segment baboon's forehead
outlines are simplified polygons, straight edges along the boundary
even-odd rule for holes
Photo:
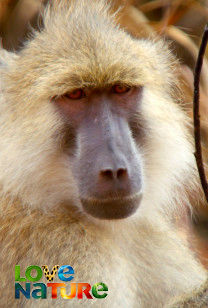
[[[63,32],[66,34],[59,37],[55,37],[54,33],[50,32],[53,39],[50,44],[40,44],[40,50],[43,54],[42,61],[49,66],[51,71],[56,70],[55,74],[60,74],[60,80],[62,74],[65,78],[69,78],[77,85],[88,85],[97,86],[105,84],[112,84],[118,81],[125,83],[132,84],[138,83],[138,79],[143,75],[144,82],[146,77],[149,77],[146,70],[150,64],[150,60],[139,43],[132,39],[129,35],[118,29],[109,29],[108,31],[104,31],[104,29],[97,29],[96,34],[91,31],[84,33],[79,28],[77,34],[73,33],[76,29],[69,29]],[[46,36],[45,41],[48,40]],[[141,85],[141,80],[139,82]],[[53,45],[51,50],[52,43]]]
[[[23,69],[27,61],[31,71],[34,72],[33,76],[38,87],[47,83],[47,88],[52,88],[61,93],[67,89],[86,86],[92,86],[96,87],[103,86],[120,82],[132,85],[142,85],[149,82],[151,83],[155,80],[161,81],[162,74],[159,73],[157,56],[157,52],[154,44],[134,39],[115,24],[114,19],[103,6],[103,9],[93,4],[92,7],[87,0],[88,5],[80,8],[77,3],[74,9],[60,10],[58,9],[46,17],[45,22],[45,28],[41,33],[37,34],[35,38],[22,53],[27,57],[19,62],[20,67],[23,61],[24,63]],[[85,1],[81,1],[82,5]]]
[[[40,43],[41,49],[46,47],[46,54],[51,55],[51,59],[56,63],[65,61],[66,65],[73,70],[73,78],[81,79],[85,82],[95,83],[95,79],[100,82],[106,81],[110,83],[117,79],[118,80],[122,79],[124,82],[130,79],[136,78],[136,74],[135,65],[137,62],[144,63],[144,59],[142,59],[142,54],[138,53],[136,41],[132,38],[115,24],[114,19],[108,12],[104,5],[102,11],[100,6],[95,4],[91,6],[87,0],[88,4],[83,6],[83,1],[78,1],[82,7],[76,5],[67,11],[61,10],[56,11],[47,21],[46,32],[44,36],[44,42]],[[64,63],[60,66],[64,69]]]

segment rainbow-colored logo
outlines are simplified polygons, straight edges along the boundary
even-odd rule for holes
[[[96,283],[92,286],[88,283],[70,283],[70,294],[67,293],[66,288],[68,289],[66,282],[71,282],[74,278],[74,270],[71,266],[67,265],[59,266],[60,265],[55,265],[50,272],[47,265],[43,265],[42,268],[36,265],[32,265],[27,267],[25,271],[25,277],[21,277],[20,271],[21,273],[20,265],[15,265],[15,298],[18,299],[20,298],[20,294],[28,299],[32,298],[37,299],[46,299],[48,295],[48,291],[50,287],[51,293],[51,298],[56,300],[59,295],[64,299],[72,299],[76,297],[76,295],[78,299],[83,299],[83,296],[89,299],[97,298],[101,299],[105,298],[108,294],[107,295],[108,288],[106,284],[102,282]],[[58,272],[58,278],[63,282],[59,283],[55,283],[51,282]],[[37,282],[42,278],[43,274],[44,273],[48,283]]]

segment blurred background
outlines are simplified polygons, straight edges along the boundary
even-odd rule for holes
[[[112,0],[115,10],[122,5],[122,8],[119,14],[118,21],[123,28],[124,28],[132,35],[139,38],[147,38],[156,36],[160,36],[171,42],[172,50],[180,60],[179,74],[184,95],[184,104],[186,111],[192,120],[193,80],[193,72],[204,27],[208,20],[208,0]],[[17,51],[22,48],[24,43],[30,36],[30,32],[33,27],[37,29],[42,27],[41,13],[48,0],[0,0],[0,30],[1,44],[6,50]],[[190,245],[199,256],[204,265],[208,267],[208,205],[206,206],[201,206],[198,211],[199,217],[193,229],[189,222],[188,218],[184,217],[183,221],[177,221],[180,228],[181,236],[185,236],[190,238]],[[207,60],[208,54],[208,47],[201,75],[201,90],[200,107],[202,134],[204,164],[207,169],[207,179],[208,177],[208,64]]]

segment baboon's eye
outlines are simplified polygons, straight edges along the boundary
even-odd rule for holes
[[[114,93],[121,94],[128,93],[126,92],[130,91],[131,87],[123,85],[114,85],[112,89]]]
[[[85,97],[85,93],[83,89],[77,89],[64,95],[66,97],[73,100],[77,100],[82,98]]]

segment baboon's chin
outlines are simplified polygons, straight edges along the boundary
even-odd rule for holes
[[[98,199],[86,198],[81,200],[84,211],[95,218],[112,220],[115,219],[123,219],[128,217],[134,214],[138,208],[140,204],[142,196],[141,192],[135,194],[128,197],[125,197],[121,199],[120,198]]]

